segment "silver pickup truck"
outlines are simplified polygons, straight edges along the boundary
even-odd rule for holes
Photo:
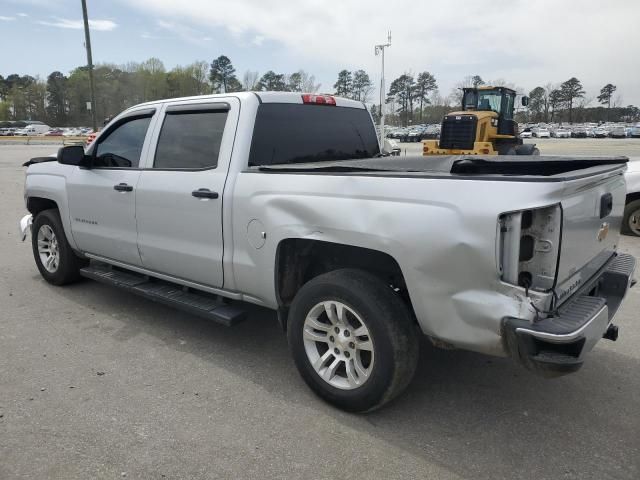
[[[599,339],[618,337],[612,319],[632,281],[635,259],[616,252],[625,200],[625,158],[502,157],[390,157],[381,152],[371,117],[362,103],[330,96],[267,92],[227,94],[157,101],[130,108],[112,120],[86,150],[76,145],[61,148],[56,158],[37,158],[27,162],[25,201],[29,214],[20,221],[24,239],[30,228],[35,262],[45,280],[59,286],[87,277],[230,326],[246,317],[245,301],[276,310],[296,364],[306,383],[324,399],[350,412],[376,409],[399,394],[409,383],[416,368],[421,334],[438,346],[512,357],[527,368],[549,376],[576,371]]]

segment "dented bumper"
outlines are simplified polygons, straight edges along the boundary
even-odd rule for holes
[[[517,318],[505,318],[504,323],[504,335],[509,353],[526,367],[547,376],[555,376],[573,372],[581,367],[586,356],[600,339],[604,337],[614,340],[617,336],[617,328],[613,326],[612,321],[627,291],[632,286],[636,262],[631,255],[619,254],[614,257],[584,286],[558,309],[554,315],[536,322]]]
[[[25,215],[20,221],[19,224],[19,228],[20,236],[22,241],[25,241],[26,238],[28,233],[30,232],[33,220],[33,216],[31,214],[27,214],[29,215]]]

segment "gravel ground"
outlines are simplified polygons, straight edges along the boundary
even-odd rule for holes
[[[377,413],[350,416],[318,400],[304,385],[289,358],[286,343],[271,313],[254,307],[248,320],[231,330],[88,280],[62,289],[44,283],[35,267],[29,245],[19,242],[16,222],[25,212],[22,199],[23,160],[51,152],[51,147],[0,146],[0,445],[0,479],[175,478],[240,478],[493,479],[640,479],[640,327],[637,322],[640,309],[640,287],[631,291],[617,318],[622,334],[617,342],[600,341],[581,372],[554,380],[536,378],[510,361],[466,352],[436,350],[424,342],[416,378],[402,397]],[[623,237],[621,249],[640,258],[640,238]]]

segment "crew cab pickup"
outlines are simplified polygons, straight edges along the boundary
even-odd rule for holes
[[[25,200],[29,214],[20,221],[24,239],[31,228],[33,252],[38,269],[47,281],[61,286],[84,276],[231,326],[245,318],[245,301],[275,310],[285,331],[294,360],[305,382],[324,399],[350,412],[375,409],[400,394],[415,373],[421,334],[440,347],[465,349],[497,356],[510,356],[529,369],[551,376],[576,371],[599,339],[618,336],[612,320],[632,282],[635,259],[616,251],[625,199],[625,158],[508,157],[390,157],[381,151],[372,120],[363,103],[325,95],[245,92],[157,101],[132,107],[113,119],[86,150],[79,146],[62,147],[56,157],[27,161]]]

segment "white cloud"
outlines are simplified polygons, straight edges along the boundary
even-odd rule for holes
[[[25,13],[17,13],[16,15],[20,17],[28,17],[29,15]]]
[[[84,29],[84,24],[82,20],[70,19],[54,17],[54,20],[50,21],[37,21],[38,24],[60,28],[69,29]],[[96,31],[113,31],[118,25],[114,22],[110,20],[89,20],[90,29]]]
[[[4,16],[0,16],[0,21],[11,21],[15,20],[15,17]]]
[[[448,94],[451,87],[466,75],[478,74],[487,79],[502,78],[527,90],[547,82],[559,83],[575,75],[582,81],[591,96],[605,83],[614,83],[627,102],[640,103],[640,62],[634,60],[634,34],[640,14],[640,1],[604,2],[600,0],[496,0],[489,2],[458,0],[437,3],[408,0],[352,0],[347,2],[334,0],[309,0],[294,2],[287,0],[192,0],[185,2],[170,0],[120,0],[123,4],[136,7],[145,14],[181,23],[184,29],[213,31],[225,29],[238,44],[269,40],[275,50],[278,44],[297,64],[291,66],[291,70],[303,67],[313,72],[314,68],[328,70],[364,68],[376,78],[380,62],[373,54],[373,45],[384,42],[387,29],[393,33],[392,45],[387,51],[387,73],[390,80],[406,71],[419,72],[427,69],[435,75],[444,94]],[[231,59],[238,63],[243,59]]]
[[[199,44],[203,41],[209,41],[211,37],[203,37],[203,35],[200,31],[182,24],[171,21],[159,20],[156,22],[157,26],[191,43]]]

